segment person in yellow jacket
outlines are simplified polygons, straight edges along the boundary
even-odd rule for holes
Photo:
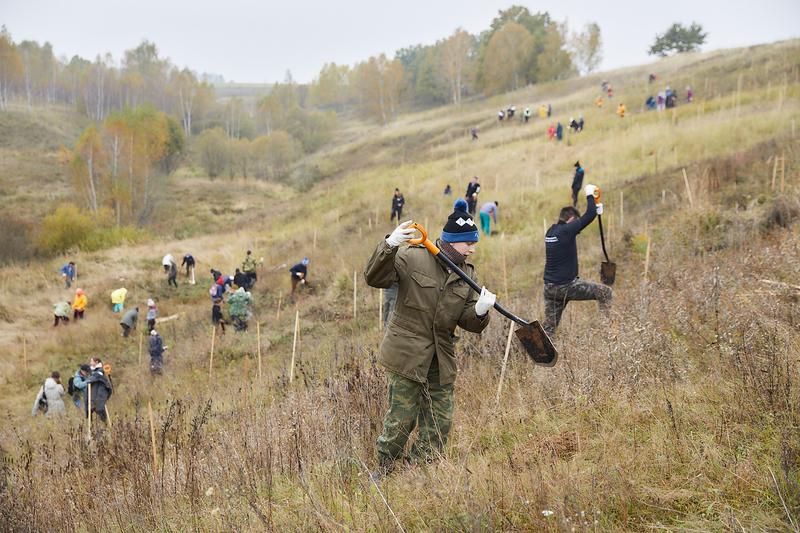
[[[72,304],[73,314],[73,319],[77,321],[79,319],[83,319],[85,310],[88,303],[87,297],[83,289],[79,288],[76,290],[76,294]]]
[[[124,302],[127,294],[127,290],[123,287],[115,290],[111,292],[111,302],[113,306],[113,312],[118,313],[122,311],[124,307]]]
[[[602,108],[604,104],[604,101],[602,97],[600,96],[598,96],[595,101],[595,105],[599,108]]]
[[[617,111],[617,115],[618,114],[620,118],[624,118],[626,113],[626,107],[623,102],[618,105]]]
[[[547,116],[547,108],[543,103],[539,108],[538,113],[539,117],[543,119],[548,117]]]

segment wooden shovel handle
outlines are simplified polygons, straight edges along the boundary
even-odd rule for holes
[[[439,255],[440,251],[438,247],[428,239],[428,234],[426,230],[418,223],[414,222],[409,226],[415,229],[421,233],[421,237],[414,239],[408,240],[409,244],[416,245],[422,244],[427,250],[435,256]]]

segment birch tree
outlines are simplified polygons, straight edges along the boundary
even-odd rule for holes
[[[442,42],[440,49],[440,59],[441,67],[449,86],[451,103],[455,105],[460,105],[462,96],[464,90],[465,72],[470,59],[470,54],[473,44],[473,39],[467,32],[459,28],[448,38]]]

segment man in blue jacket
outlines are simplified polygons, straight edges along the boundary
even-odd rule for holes
[[[75,278],[75,264],[72,260],[70,262],[62,266],[60,270],[61,275],[65,282],[65,288],[70,289],[71,285]]]
[[[545,317],[543,328],[551,338],[555,333],[567,303],[572,300],[597,300],[602,311],[609,311],[612,298],[612,289],[607,286],[583,280],[578,277],[578,261],[576,239],[577,235],[594,220],[597,214],[602,214],[602,204],[596,204],[594,196],[596,186],[589,184],[584,188],[587,199],[587,210],[582,216],[574,206],[568,206],[561,209],[558,222],[550,227],[545,235],[546,263],[544,273],[544,289]]]

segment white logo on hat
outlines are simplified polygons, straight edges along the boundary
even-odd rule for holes
[[[459,226],[463,226],[466,224],[470,226],[475,226],[474,222],[471,218],[466,220],[461,217],[460,217],[455,221]]]

